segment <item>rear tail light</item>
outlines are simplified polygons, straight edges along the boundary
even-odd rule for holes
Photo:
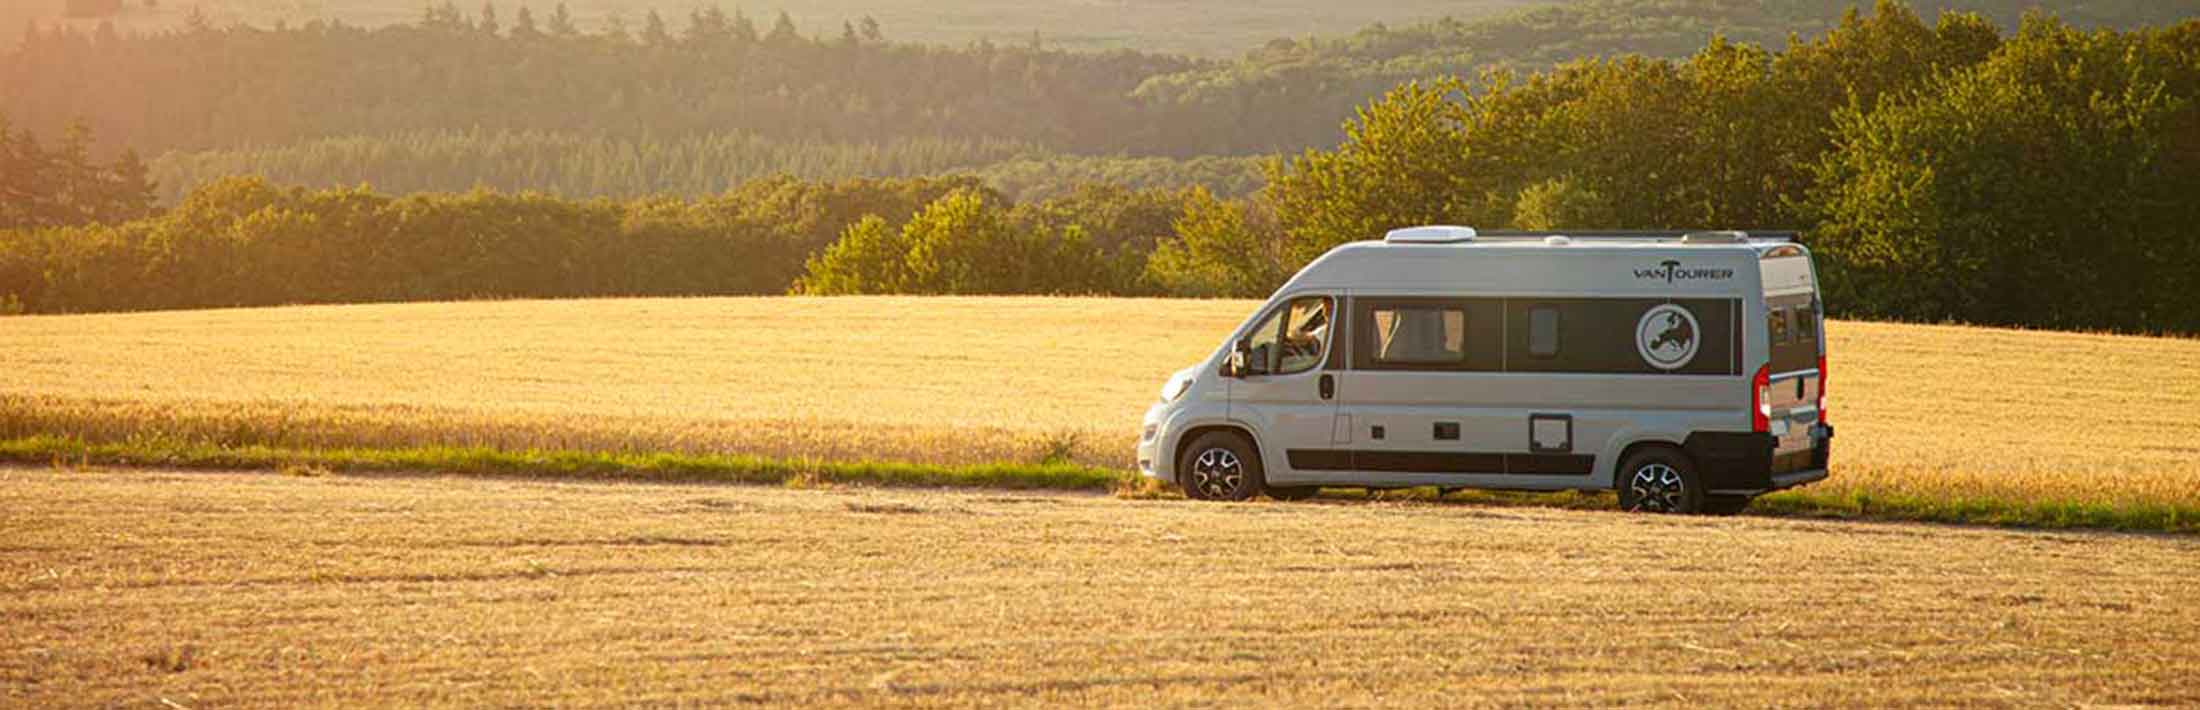
[[[1821,354],[1817,364],[1818,374],[1818,384],[1816,406],[1819,423],[1823,424],[1828,423],[1827,408],[1827,385],[1829,374],[1826,358]]]
[[[1752,400],[1751,407],[1752,427],[1754,432],[1769,432],[1771,411],[1770,394],[1770,375],[1769,364],[1760,368],[1754,375],[1752,381]]]

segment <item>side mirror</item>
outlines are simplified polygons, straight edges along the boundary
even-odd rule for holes
[[[1245,374],[1245,367],[1248,357],[1248,341],[1241,340],[1236,343],[1223,364],[1220,375],[1227,378],[1243,378]]]

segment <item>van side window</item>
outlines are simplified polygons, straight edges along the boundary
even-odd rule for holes
[[[1556,306],[1537,306],[1529,310],[1529,354],[1534,357],[1542,358],[1555,357],[1559,351],[1559,334],[1560,312]]]
[[[1773,343],[1782,345],[1792,342],[1789,320],[1789,309],[1783,307],[1768,309],[1768,327]]]
[[[1798,307],[1795,313],[1795,320],[1796,332],[1799,342],[1812,343],[1817,340],[1819,325],[1815,305],[1807,305]]]
[[[1295,299],[1266,319],[1249,334],[1250,356],[1247,361],[1248,371],[1253,374],[1291,374],[1311,369],[1320,363],[1325,353],[1332,320],[1332,305],[1329,298],[1316,296]]]
[[[1465,363],[1467,356],[1465,339],[1466,312],[1458,307],[1431,306],[1378,307],[1372,310],[1374,346],[1373,357],[1375,363],[1421,365]]]

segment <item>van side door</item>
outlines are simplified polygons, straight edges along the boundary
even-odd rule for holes
[[[1333,445],[1333,419],[1337,410],[1337,380],[1329,367],[1332,354],[1342,347],[1338,339],[1342,297],[1330,294],[1295,295],[1272,309],[1240,340],[1246,354],[1238,378],[1230,384],[1230,418],[1253,425],[1258,430],[1265,472],[1272,482],[1291,482],[1305,479],[1297,473],[1332,466],[1344,454]]]
[[[1343,382],[1343,407],[1338,417],[1341,434],[1354,454],[1350,474],[1333,476],[1336,482],[1358,481],[1380,485],[1459,485],[1476,476],[1503,476],[1506,451],[1517,445],[1513,434],[1518,424],[1510,411],[1492,408],[1483,393],[1501,368],[1503,314],[1500,299],[1439,296],[1353,295],[1350,311],[1350,369]]]

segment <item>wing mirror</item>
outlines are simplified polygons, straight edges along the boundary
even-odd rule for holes
[[[1246,366],[1249,356],[1249,340],[1242,339],[1233,345],[1232,351],[1227,357],[1222,366],[1221,375],[1227,378],[1242,378],[1246,376]]]

